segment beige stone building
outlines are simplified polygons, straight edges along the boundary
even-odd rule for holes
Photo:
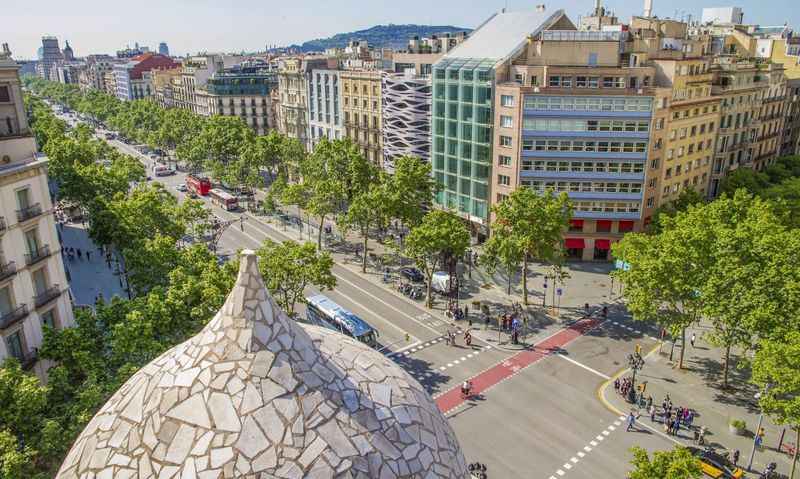
[[[45,377],[47,365],[37,359],[37,350],[42,341],[45,327],[64,328],[74,324],[67,283],[47,180],[47,158],[37,155],[35,141],[26,118],[17,66],[7,54],[0,54],[0,337],[0,362],[6,358],[15,357],[27,368],[32,368],[41,379]]]
[[[340,76],[342,85],[342,109],[344,118],[345,136],[358,144],[365,158],[377,165],[381,165],[383,161],[382,154],[382,100],[381,71],[343,71]]]
[[[298,139],[309,151],[312,147],[310,136],[308,93],[309,77],[314,69],[336,68],[336,58],[305,56],[307,57],[290,57],[281,59],[278,72],[279,111],[277,115],[278,123],[278,130],[289,137]]]
[[[167,108],[175,106],[174,97],[174,90],[173,88],[174,82],[179,82],[181,77],[182,71],[182,67],[178,67],[170,69],[161,69],[153,71],[152,80],[155,101],[162,107]]]

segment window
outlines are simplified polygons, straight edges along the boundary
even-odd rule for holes
[[[511,95],[501,95],[501,106],[506,107],[513,107],[514,105],[514,97]]]
[[[10,102],[10,98],[9,87],[7,86],[0,86],[0,102]]]
[[[16,193],[18,206],[20,210],[24,210],[30,207],[31,205],[30,192],[30,188],[22,188],[24,189],[17,190]]]
[[[499,203],[503,202],[504,201],[508,198],[508,195],[507,195],[499,193],[496,196],[496,202]]]
[[[7,348],[9,355],[14,357],[20,361],[24,360],[24,349],[22,335],[22,330],[20,329],[11,334],[5,338]]]
[[[12,295],[10,286],[6,286],[0,289],[0,317],[4,316],[14,310],[14,303]]]
[[[510,166],[511,164],[511,157],[506,155],[499,155],[498,158],[498,165],[501,166]]]
[[[649,197],[647,200],[646,204],[647,208],[653,208],[654,206],[654,197]]]
[[[43,327],[48,327],[54,329],[56,328],[56,321],[55,308],[53,308],[40,315],[41,322]]]
[[[657,169],[659,166],[659,159],[657,158],[655,158],[651,160],[650,167],[652,169]]]
[[[504,128],[512,128],[513,126],[513,119],[511,116],[507,115],[501,115],[500,118],[500,126]]]
[[[512,148],[512,138],[508,136],[501,135],[500,138],[500,146],[508,148]]]
[[[561,85],[561,77],[559,76],[550,76],[548,86],[551,87],[560,87]]]
[[[508,186],[510,185],[510,177],[505,175],[498,175],[498,184]]]

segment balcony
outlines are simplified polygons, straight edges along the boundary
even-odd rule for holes
[[[17,215],[18,222],[23,222],[38,216],[42,214],[42,208],[40,203],[37,203],[22,209],[16,211]]]
[[[29,253],[25,255],[25,261],[28,266],[35,264],[50,256],[50,250],[49,245],[44,245]]]
[[[0,281],[12,276],[16,273],[16,267],[15,262],[12,261],[5,264],[0,264]]]
[[[4,330],[20,321],[26,317],[29,313],[27,305],[23,304],[14,309],[7,313],[0,316],[0,330]]]
[[[34,305],[38,308],[47,304],[61,295],[61,290],[58,284],[55,284],[44,291],[34,296]]]

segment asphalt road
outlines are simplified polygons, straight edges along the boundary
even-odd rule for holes
[[[672,446],[670,439],[645,427],[627,433],[619,412],[612,412],[598,397],[598,387],[626,366],[626,357],[639,343],[644,353],[656,347],[655,331],[642,330],[620,311],[613,309],[609,319],[558,348],[542,350],[541,357],[506,378],[499,379],[479,395],[447,413],[469,462],[486,462],[490,478],[624,478],[629,468],[630,446],[639,445],[649,450],[666,449]],[[431,313],[418,302],[396,293],[372,274],[362,275],[355,265],[345,263],[340,255],[333,270],[337,280],[335,290],[322,292],[371,324],[379,331],[383,352],[391,356],[412,375],[437,399],[469,378],[476,380],[505,364],[513,364],[522,352],[506,350],[477,339],[468,348],[460,338],[456,346],[447,345],[443,335],[454,326],[441,318],[441,312]],[[266,223],[245,213],[224,211],[204,200],[215,215],[225,220],[246,217],[242,230],[238,221],[223,232],[217,251],[231,255],[241,248],[258,248],[266,238],[276,241],[299,240],[299,230]],[[185,196],[175,188],[184,181],[184,174],[156,178],[179,198]],[[152,162],[126,143],[111,141],[119,150],[137,157],[147,164]],[[542,335],[557,334],[561,326],[555,325]],[[310,287],[307,294],[318,293]]]

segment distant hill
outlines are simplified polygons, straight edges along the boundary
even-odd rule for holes
[[[377,25],[368,29],[351,32],[337,34],[327,38],[310,40],[300,45],[293,45],[289,47],[305,52],[314,51],[323,51],[328,48],[343,48],[352,40],[366,40],[370,46],[381,47],[389,47],[397,49],[401,49],[407,46],[408,40],[414,36],[425,37],[449,32],[453,33],[462,31],[471,32],[469,28],[450,26],[436,26],[409,24],[403,25],[388,24],[390,25]]]

